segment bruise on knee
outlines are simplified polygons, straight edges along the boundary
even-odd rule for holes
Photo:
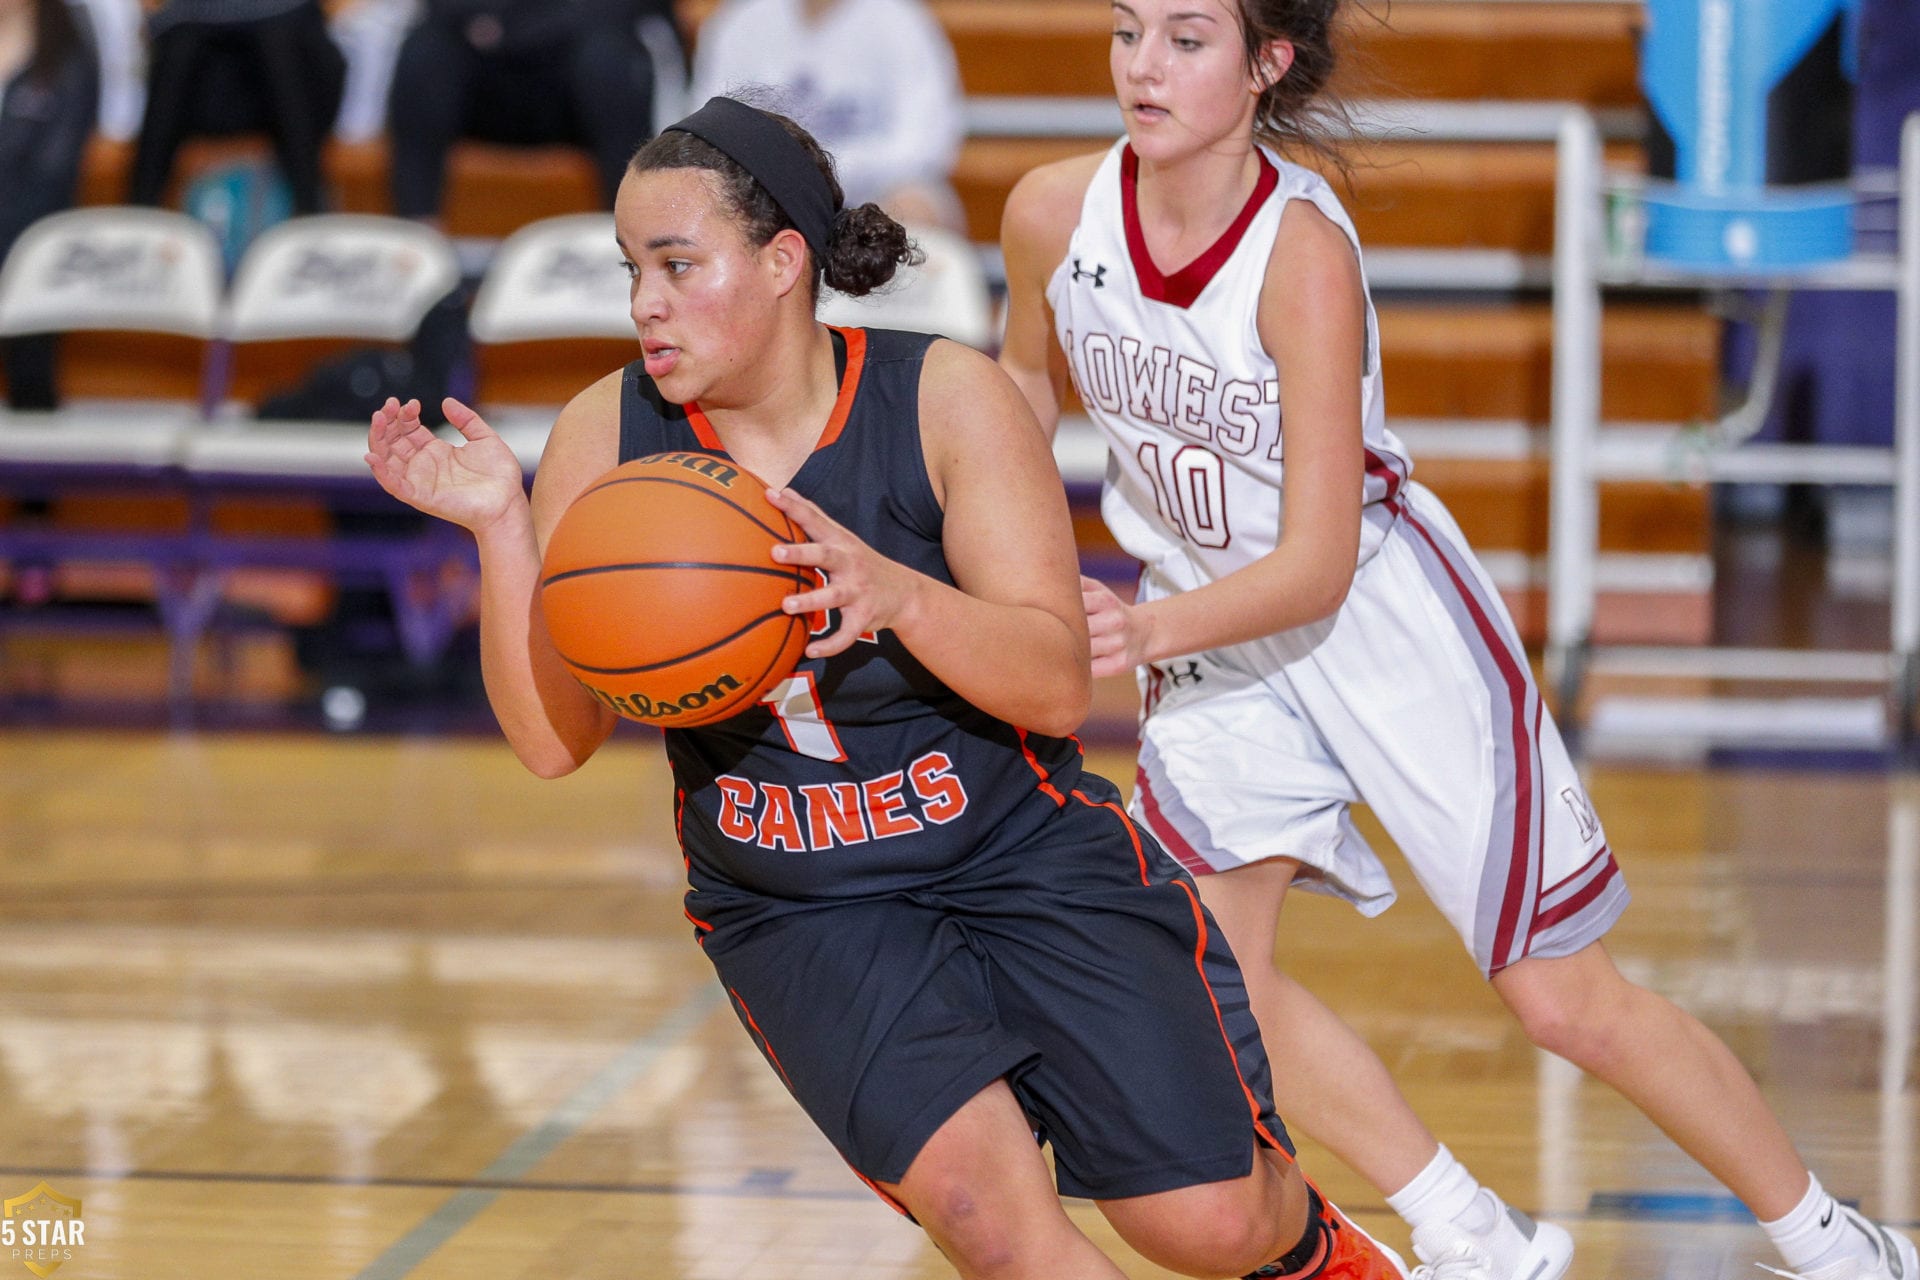
[[[1001,1215],[987,1213],[969,1178],[964,1176],[925,1191],[911,1207],[915,1218],[953,1263],[967,1274],[992,1275],[1012,1265],[1018,1256],[1016,1224]]]

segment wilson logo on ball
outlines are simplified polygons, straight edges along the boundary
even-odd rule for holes
[[[784,598],[814,588],[811,570],[774,563],[773,547],[805,541],[804,533],[765,498],[765,485],[724,457],[693,450],[652,455],[622,464],[589,486],[563,515],[545,550],[539,596],[549,633],[567,668],[596,699],[624,717],[664,727],[689,728],[711,724],[755,705],[769,689],[792,673],[808,639],[811,618],[784,612]]]
[[[729,694],[741,689],[741,683],[731,674],[723,674],[718,679],[701,689],[686,693],[670,700],[656,702],[639,693],[616,695],[583,681],[586,688],[600,701],[623,716],[644,721],[677,720],[688,713],[697,712],[728,698]]]
[[[673,453],[658,455],[640,461],[658,461],[664,464],[674,464],[699,474],[730,491],[742,472],[712,455],[701,453]]]

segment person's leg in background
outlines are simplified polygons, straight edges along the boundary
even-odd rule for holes
[[[650,54],[633,31],[611,24],[585,30],[568,52],[566,76],[577,140],[594,155],[606,208],[611,208],[616,190],[634,152],[655,133],[658,123],[652,119],[656,75]]]
[[[323,147],[338,111],[345,82],[345,58],[327,31],[324,16],[316,2],[248,26],[244,35],[253,55],[248,61],[280,166],[288,181],[296,214],[316,214],[326,207],[322,164]]]
[[[440,218],[448,156],[455,142],[465,134],[482,56],[457,32],[429,21],[414,28],[400,46],[389,99],[388,134],[391,148],[390,185],[393,213],[418,220]]]
[[[147,101],[130,170],[128,200],[134,205],[157,205],[163,200],[179,147],[191,130],[196,101],[203,90],[203,72],[213,29],[199,23],[179,23],[157,32],[150,45]]]

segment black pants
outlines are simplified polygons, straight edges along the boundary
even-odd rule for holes
[[[0,367],[4,367],[8,405],[13,409],[42,410],[55,408],[58,400],[55,373],[57,336],[49,334],[35,334],[0,340]]]
[[[389,106],[393,212],[410,218],[440,215],[449,150],[462,137],[512,145],[573,144],[592,152],[608,208],[633,151],[651,135],[654,74],[649,55],[632,32],[616,24],[586,31],[570,43],[537,50],[504,53],[479,51],[458,32],[430,22],[413,29],[400,49]]]
[[[316,213],[324,208],[321,151],[339,108],[345,75],[345,59],[328,34],[317,2],[273,18],[243,23],[179,23],[156,34],[149,52],[149,96],[133,162],[130,197],[133,204],[157,205],[164,195],[179,146],[189,135],[221,136],[264,130],[272,138],[278,162],[288,181],[296,213]]]

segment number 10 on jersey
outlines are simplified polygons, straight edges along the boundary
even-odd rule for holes
[[[1226,547],[1232,538],[1227,514],[1224,466],[1219,456],[1203,446],[1189,444],[1180,446],[1166,459],[1159,443],[1146,441],[1138,447],[1138,461],[1153,488],[1156,505],[1166,520],[1197,546],[1217,549]]]

